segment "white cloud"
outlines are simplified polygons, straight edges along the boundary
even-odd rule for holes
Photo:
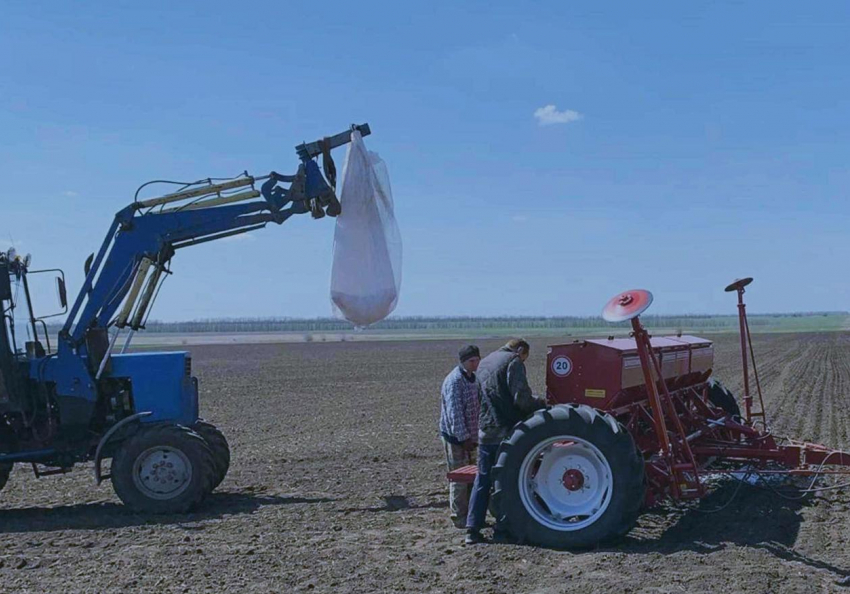
[[[69,190],[62,193],[67,197],[76,197],[79,195],[78,193],[74,191]]]
[[[559,124],[566,124],[580,120],[584,117],[576,111],[567,109],[559,112],[555,105],[549,104],[534,111],[534,118],[537,119],[540,126],[545,126]]]

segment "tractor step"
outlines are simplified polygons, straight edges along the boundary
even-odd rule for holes
[[[447,473],[447,477],[450,482],[469,484],[473,483],[477,474],[477,465],[469,465],[457,469]]]
[[[31,463],[31,464],[35,477],[38,478],[45,476],[49,476],[68,473],[73,469],[70,467],[44,467],[44,469],[39,469],[37,463]]]

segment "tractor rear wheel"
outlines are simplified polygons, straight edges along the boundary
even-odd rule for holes
[[[502,443],[494,470],[494,496],[499,515],[498,522],[520,541],[553,548],[586,548],[624,536],[635,524],[644,500],[644,463],[630,434],[611,416],[584,405],[559,405],[547,410],[541,410],[515,427],[512,434]]]
[[[218,487],[225,477],[230,466],[231,456],[229,445],[223,433],[214,425],[200,418],[192,427],[193,430],[203,437],[212,452],[216,470],[213,482],[212,489]]]
[[[117,495],[129,507],[135,511],[149,513],[183,513],[198,505],[212,489],[211,485],[216,475],[216,469],[212,451],[203,437],[188,427],[174,424],[161,424],[142,428],[122,444],[112,461],[112,482]]]

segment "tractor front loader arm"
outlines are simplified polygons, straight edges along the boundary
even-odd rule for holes
[[[362,124],[330,137],[296,146],[296,152],[301,162],[295,175],[283,175],[276,172],[256,177],[245,173],[235,178],[223,180],[208,179],[184,185],[177,192],[143,200],[136,199],[117,214],[99,250],[88,268],[85,280],[60,333],[58,353],[41,371],[41,379],[55,382],[58,393],[73,396],[78,406],[66,413],[82,421],[90,415],[97,398],[97,382],[107,369],[109,358],[121,329],[129,327],[131,333],[143,328],[162,281],[170,274],[169,263],[176,252],[184,248],[260,229],[271,223],[281,224],[294,215],[311,212],[315,218],[339,215],[340,207],[334,191],[336,171],[329,151],[350,142],[353,130],[364,136],[371,133],[368,124]],[[118,329],[105,347],[109,327]],[[324,176],[317,162],[319,155],[323,156]]]

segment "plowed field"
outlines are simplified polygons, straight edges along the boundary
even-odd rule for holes
[[[462,534],[448,522],[442,450],[436,434],[440,383],[453,364],[459,341],[423,341],[205,346],[193,348],[195,370],[201,381],[203,416],[219,425],[231,442],[234,463],[223,485],[198,511],[187,516],[151,518],[131,514],[120,505],[108,482],[96,488],[90,467],[81,467],[64,476],[35,479],[27,467],[17,467],[0,498],[0,592],[302,592],[683,592],[818,592],[843,590],[836,582],[850,573],[850,492],[830,491],[801,503],[784,500],[766,491],[745,486],[724,510],[710,515],[669,505],[643,514],[638,527],[619,546],[581,553],[544,550],[508,544],[461,545]],[[755,343],[774,432],[839,447],[850,447],[850,333],[756,336]],[[717,336],[717,371],[735,391],[741,389],[736,336]],[[533,341],[529,372],[535,391],[543,392],[546,341]],[[732,485],[721,488],[701,505],[706,511],[724,504],[735,489]],[[493,350],[499,342],[481,341],[482,350]]]

